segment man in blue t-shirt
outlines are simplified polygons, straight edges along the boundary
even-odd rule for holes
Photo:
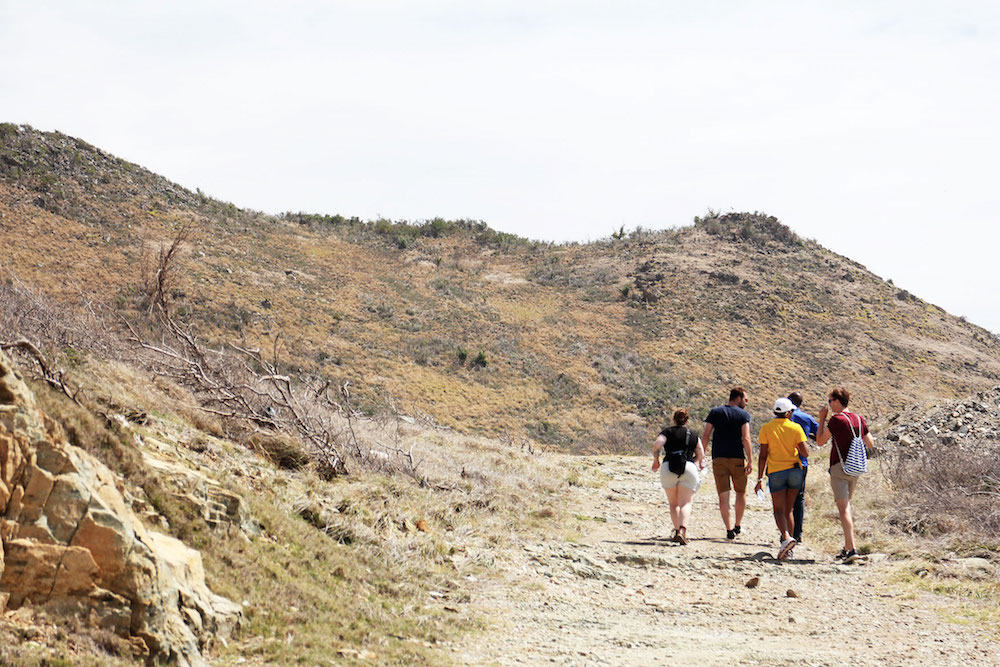
[[[748,476],[752,470],[752,459],[749,423],[751,418],[745,408],[748,402],[747,392],[738,386],[731,389],[729,404],[713,408],[705,419],[705,427],[701,442],[706,443],[711,439],[713,472],[719,497],[719,506],[727,533],[727,539],[733,540],[741,531],[741,522],[746,506],[746,485]],[[730,522],[730,489],[736,491],[735,506],[735,524]]]
[[[808,438],[815,441],[818,428],[818,421],[810,415],[800,409],[803,400],[800,392],[792,392],[787,398],[797,407],[792,413],[790,419],[801,427]],[[802,484],[793,504],[794,529],[793,536],[797,543],[802,543],[802,528],[804,516],[804,501],[806,476],[808,471],[808,459],[800,456],[803,473],[803,479]]]

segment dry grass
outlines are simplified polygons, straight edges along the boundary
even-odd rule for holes
[[[414,428],[405,437],[418,451],[424,485],[406,477],[364,473],[326,483],[306,473],[280,473],[255,496],[251,506],[266,535],[246,545],[237,539],[204,545],[213,590],[246,603],[248,626],[241,638],[219,654],[219,659],[242,657],[280,663],[323,661],[339,649],[367,651],[378,664],[440,663],[439,649],[451,639],[478,626],[483,621],[464,612],[463,604],[469,600],[466,577],[487,574],[492,564],[491,548],[519,539],[519,532],[553,528],[560,520],[550,508],[566,485],[557,471],[530,455],[487,440],[471,440]],[[233,570],[247,573],[243,578],[231,577]]]
[[[895,492],[894,508],[889,517],[889,523],[904,533],[928,537],[959,536],[964,540],[985,540],[1000,545],[1000,476],[995,467],[1000,444],[993,442],[975,441],[946,446],[935,437],[929,436],[913,448],[895,447],[882,467],[888,484]]]
[[[228,647],[218,647],[213,659],[282,664],[320,663],[339,651],[350,660],[362,654],[379,664],[441,664],[447,641],[480,626],[485,621],[464,611],[470,598],[468,578],[489,575],[494,551],[538,531],[560,530],[567,518],[559,509],[563,490],[580,481],[575,473],[556,467],[521,441],[469,437],[386,415],[381,419],[356,421],[358,440],[390,460],[400,448],[412,454],[420,478],[392,472],[356,470],[350,477],[324,482],[307,467],[280,466],[274,453],[290,443],[257,442],[270,455],[263,460],[249,450],[199,430],[179,413],[191,396],[166,382],[142,383],[120,366],[90,362],[77,372],[85,384],[101,381],[102,395],[122,412],[147,412],[148,423],[112,428],[102,419],[43,386],[34,386],[45,411],[62,423],[72,442],[95,454],[123,477],[133,495],[164,518],[171,532],[202,552],[211,589],[245,605],[246,626]],[[211,471],[226,488],[241,496],[264,534],[248,540],[234,528],[211,529],[194,506],[144,462],[135,434],[146,444],[160,442],[157,457],[174,449],[184,452],[181,460]],[[30,651],[16,657],[31,664]],[[81,655],[99,655],[92,646]],[[109,379],[119,372],[121,385]]]
[[[170,242],[180,225],[194,232],[176,258],[176,281],[170,295],[175,313],[207,341],[233,341],[267,350],[278,336],[285,364],[319,380],[352,381],[358,405],[376,404],[381,392],[394,396],[404,413],[432,415],[437,422],[465,431],[517,434],[569,451],[592,440],[608,426],[638,414],[652,430],[663,412],[678,403],[698,409],[717,403],[730,383],[744,384],[757,396],[783,395],[792,387],[821,393],[832,381],[862,388],[875,382],[887,406],[955,397],[1000,379],[999,342],[916,299],[899,299],[897,290],[848,260],[787,234],[788,229],[766,216],[702,222],[701,226],[659,233],[643,233],[581,246],[514,245],[500,250],[471,236],[417,232],[402,249],[360,222],[299,215],[274,218],[237,211],[180,191],[167,198],[168,184],[115,165],[149,188],[112,206],[79,181],[70,194],[78,204],[56,213],[32,208],[19,191],[0,182],[0,206],[12,250],[4,265],[38,290],[78,309],[81,301],[132,311],[142,299],[142,255]],[[637,293],[639,283],[655,286],[660,296],[654,304],[621,296],[622,285]],[[489,360],[485,368],[471,368],[456,357],[460,348]],[[636,359],[629,370],[606,364],[616,356]],[[102,222],[73,218],[73,211],[85,209]],[[787,364],[787,349],[795,349],[801,364]],[[388,222],[391,234],[414,231]],[[838,350],[846,342],[858,353],[846,356]],[[58,178],[75,179],[71,170]]]
[[[930,594],[936,596],[932,604],[943,604],[951,622],[976,624],[1000,635],[1000,588],[995,577],[957,566],[954,559],[961,557],[982,557],[995,562],[1000,543],[992,526],[997,504],[961,492],[975,483],[974,469],[989,471],[989,453],[981,449],[965,452],[942,450],[938,447],[921,460],[905,457],[897,450],[871,460],[869,473],[861,478],[852,501],[857,549],[861,554],[888,554],[892,569],[887,581],[900,593],[914,598]],[[829,447],[811,455],[804,538],[811,547],[832,557],[843,546],[843,537],[827,474]]]
[[[487,568],[486,546],[562,521],[558,500],[562,485],[582,483],[580,470],[554,470],[532,454],[540,443],[573,451],[640,453],[674,407],[688,406],[696,420],[735,383],[750,389],[756,431],[770,401],[794,388],[817,397],[835,382],[881,397],[865,414],[972,393],[1000,379],[1000,340],[880,280],[852,261],[805,241],[768,216],[705,216],[694,228],[630,234],[586,245],[517,244],[473,225],[456,235],[437,235],[442,223],[414,226],[302,215],[273,218],[208,199],[62,135],[7,131],[2,148],[31,169],[0,179],[0,226],[5,242],[0,291],[0,338],[28,335],[80,386],[92,409],[152,417],[150,428],[172,432],[199,457],[219,448],[234,461],[231,469],[206,461],[248,499],[268,535],[247,543],[214,535],[140,462],[127,429],[118,431],[51,394],[42,399],[78,443],[103,458],[167,517],[172,528],[203,548],[214,586],[248,604],[248,632],[226,655],[244,651],[262,661],[313,660],[330,637],[389,662],[432,660],[437,642],[476,623],[439,601],[461,598],[461,576]],[[373,465],[346,479],[323,483],[299,463],[296,441],[261,435],[251,445],[269,460],[263,463],[221,436],[251,437],[201,410],[193,395],[175,385],[151,379],[102,312],[139,316],[143,255],[174,238],[179,226],[194,232],[179,253],[169,296],[174,312],[203,339],[269,349],[278,339],[285,368],[313,386],[350,380],[356,406],[371,416],[391,411],[429,416],[455,432],[371,422],[359,426]],[[959,523],[912,498],[896,504],[896,490],[876,472],[862,480],[855,502],[860,549],[898,553],[947,548],[927,536],[940,529],[976,530],[967,513]],[[807,540],[833,554],[842,542],[821,454],[810,477]],[[403,451],[417,454],[418,475],[400,475]],[[488,361],[477,368],[458,359],[459,348]],[[502,441],[482,440],[457,433],[505,434]],[[251,573],[238,581],[230,574],[236,566]],[[447,596],[427,599],[429,589]]]
[[[75,617],[63,618],[50,616],[43,611],[23,608],[0,618],[0,664],[24,667],[59,667],[80,666],[95,667],[127,665],[134,665],[141,656],[134,654],[131,643],[107,631],[89,627]]]

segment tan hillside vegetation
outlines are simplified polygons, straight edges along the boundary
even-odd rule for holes
[[[834,383],[851,387],[857,409],[892,436],[858,500],[861,549],[890,557],[898,585],[975,600],[970,609],[991,633],[997,624],[992,573],[980,581],[956,576],[956,556],[994,558],[996,480],[980,450],[972,479],[953,455],[996,440],[994,386],[1000,383],[1000,343],[996,336],[917,298],[761,213],[709,213],[683,228],[623,231],[589,244],[546,244],[518,238],[471,220],[405,222],[298,213],[270,216],[211,199],[68,136],[0,123],[0,342],[28,377],[45,413],[63,428],[69,443],[90,452],[115,472],[132,511],[149,525],[202,552],[209,588],[241,605],[244,623],[228,646],[216,643],[209,656],[222,662],[436,664],[484,655],[494,643],[468,648],[478,630],[495,628],[497,581],[530,560],[532,572],[509,600],[518,615],[536,616],[547,585],[568,586],[568,603],[585,615],[604,597],[578,585],[626,580],[631,592],[644,585],[620,567],[665,567],[677,559],[632,552],[662,548],[646,503],[662,497],[643,457],[570,457],[553,451],[634,453],[645,448],[671,408],[688,405],[696,414],[723,400],[732,383],[747,386],[756,423],[768,416],[772,398],[798,388],[812,410]],[[55,658],[95,664],[142,659],[131,642],[83,619],[25,606],[4,612],[0,604],[0,663],[50,664]],[[840,544],[829,490],[812,483],[807,528],[819,562]],[[933,506],[938,460],[961,469],[948,507]],[[815,577],[806,561],[796,575],[818,591],[844,572],[834,567]],[[706,544],[705,554],[752,570],[746,554]],[[588,544],[617,530],[622,542]],[[560,611],[550,619],[552,637],[562,631]],[[706,536],[714,514],[698,509]],[[625,484],[632,507],[618,512]],[[614,613],[628,621],[633,609],[626,604]],[[666,614],[663,598],[646,611]],[[770,528],[762,505],[760,533]],[[902,644],[921,643],[911,632]]]
[[[638,230],[588,244],[542,244],[495,232],[480,222],[435,220],[413,223],[288,213],[277,217],[240,209],[186,189],[71,137],[7,124],[0,127],[0,233],[4,237],[3,271],[32,288],[68,303],[101,304],[128,315],[146,309],[157,256],[184,230],[185,240],[173,258],[167,296],[173,315],[207,341],[236,341],[269,350],[278,338],[283,364],[316,381],[351,382],[358,400],[372,414],[390,398],[402,410],[467,432],[504,433],[578,451],[633,449],[674,405],[685,404],[699,411],[719,401],[730,384],[742,384],[752,392],[754,413],[766,417],[766,403],[795,387],[815,403],[830,384],[847,384],[874,413],[954,398],[995,385],[1000,377],[1000,343],[995,336],[893,286],[852,261],[801,237],[772,217],[762,214],[709,214],[688,227],[655,232]]]

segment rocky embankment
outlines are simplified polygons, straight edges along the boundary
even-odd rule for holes
[[[911,408],[890,418],[890,427],[886,434],[886,439],[903,447],[912,447],[930,440],[949,446],[968,447],[979,446],[987,442],[1000,443],[1000,385],[990,390],[980,392],[961,400],[940,404],[930,409]]]
[[[60,426],[40,411],[35,398],[7,357],[0,351],[0,598],[0,613],[10,613],[29,605],[60,615],[73,615],[130,639],[138,651],[153,661],[203,664],[202,652],[216,639],[229,637],[241,619],[240,606],[212,593],[205,584],[201,555],[170,536],[147,530],[131,510],[113,473],[86,452],[67,443]]]

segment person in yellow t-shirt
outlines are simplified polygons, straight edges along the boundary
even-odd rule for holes
[[[758,465],[759,475],[755,491],[762,490],[763,475],[767,472],[769,489],[771,493],[775,522],[781,534],[781,544],[778,554],[779,561],[788,558],[797,542],[792,536],[794,530],[793,505],[804,478],[799,456],[808,457],[805,434],[802,428],[789,418],[795,407],[788,398],[780,398],[775,402],[774,409],[775,418],[762,427],[758,439],[761,445]]]

